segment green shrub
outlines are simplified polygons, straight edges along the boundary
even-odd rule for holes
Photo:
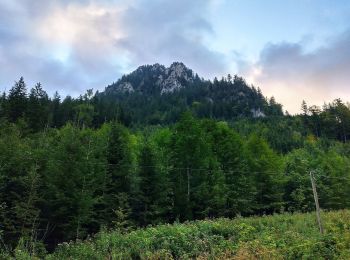
[[[279,215],[247,218],[206,220],[183,223],[168,224],[145,228],[126,233],[102,231],[94,237],[84,241],[79,241],[60,244],[53,254],[47,255],[45,259],[151,259],[290,259],[350,259],[350,211],[322,212],[322,219],[324,224],[325,234],[320,235],[314,213],[302,214],[283,214]],[[17,252],[23,259],[30,259],[23,257]]]

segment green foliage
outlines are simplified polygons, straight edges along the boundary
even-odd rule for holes
[[[31,89],[28,102],[28,108],[29,108],[26,113],[26,116],[28,120],[29,126],[32,130],[32,131],[36,132],[39,131],[49,124],[48,120],[49,118],[49,98],[47,94],[42,88],[41,84],[39,83],[34,86],[36,87]]]
[[[253,134],[248,140],[245,147],[245,151],[248,163],[248,170],[254,177],[254,182],[256,191],[255,200],[257,213],[272,213],[280,210],[283,205],[283,191],[284,177],[282,171],[281,159],[268,145],[264,140]]]
[[[127,129],[119,123],[114,122],[111,125],[108,135],[108,141],[106,151],[106,160],[107,170],[103,185],[103,195],[100,207],[102,208],[101,216],[104,220],[104,224],[107,226],[113,221],[116,209],[117,211],[130,212],[131,196],[133,181],[133,161],[131,149],[131,138]]]
[[[34,158],[29,144],[29,140],[25,139],[21,139],[21,134],[15,126],[11,125],[2,125],[1,129],[0,140],[0,202],[1,207],[0,214],[0,228],[6,241],[11,245],[21,236],[28,237],[35,234],[32,232],[35,227],[34,222],[37,222],[38,212],[37,203],[39,198],[37,193],[38,185],[40,178],[38,174],[37,169],[31,162]]]
[[[191,83],[182,82],[186,87],[172,93],[161,94],[155,84],[152,70],[146,66],[142,73],[123,78],[119,83],[131,80],[133,84],[146,84],[143,94],[139,89],[133,93],[93,94],[92,90],[77,98],[68,96],[62,99],[57,93],[50,99],[39,82],[27,95],[23,78],[17,81],[7,97],[5,92],[0,99],[0,242],[10,254],[19,258],[37,254],[44,245],[50,251],[58,244],[67,241],[84,239],[103,230],[116,229],[124,239],[125,233],[149,225],[218,217],[229,217],[271,214],[286,210],[292,212],[307,212],[314,209],[309,173],[314,170],[321,208],[336,210],[350,207],[350,156],[349,136],[350,130],[350,108],[339,99],[321,108],[302,103],[303,115],[283,116],[281,107],[272,97],[268,102],[259,90],[248,86],[243,79],[236,76],[210,82],[194,77]],[[208,245],[204,242],[194,249],[197,253],[186,253],[191,249],[188,241],[182,235],[183,225],[177,224],[181,247],[177,248],[171,243],[178,238],[171,237],[164,248],[147,249],[142,257],[209,257],[218,249],[219,256],[229,258],[234,254],[243,257],[252,252],[268,252],[272,258],[279,254],[278,248],[270,247],[276,242],[266,235],[266,243],[253,236],[259,227],[244,223],[238,227],[241,236],[247,238],[238,243],[239,247],[225,240],[207,252]],[[333,236],[323,238],[320,246],[305,254],[306,258],[318,251],[324,256],[332,256],[335,241]],[[112,258],[135,257],[140,255],[137,247],[132,251],[113,252]],[[229,122],[212,120],[212,118],[230,120]],[[296,251],[292,256],[299,257]]]
[[[204,149],[206,149],[204,141],[201,137],[201,131],[197,121],[196,123],[190,113],[185,113],[181,120],[177,125],[172,140],[172,157],[173,165],[177,168],[173,170],[171,178],[172,178],[174,194],[174,215],[183,220],[192,218],[192,208],[194,192],[193,173],[189,168],[202,168],[204,163],[205,153]]]
[[[348,174],[350,166],[350,162],[344,151],[345,146],[339,144],[326,147],[322,147],[322,142],[317,143],[309,143],[305,148],[296,150],[285,157],[285,170],[287,177],[287,181],[285,187],[285,199],[288,210],[307,211],[314,208],[310,183],[309,171],[313,171],[318,176],[317,181],[318,191],[320,199],[321,207],[331,209],[347,208],[350,202],[346,199],[349,195],[349,185],[350,179]]]
[[[325,227],[325,235],[320,235],[317,226],[314,214],[286,214],[263,217],[241,218],[232,220],[226,219],[209,220],[190,222],[184,224],[164,225],[142,229],[123,234],[119,232],[101,232],[94,237],[83,242],[67,243],[61,244],[53,254],[47,255],[44,259],[194,259],[322,259],[348,259],[350,255],[350,231],[349,227],[350,217],[349,211],[325,212],[322,216]]]
[[[114,218],[112,221],[113,228],[122,232],[129,230],[132,225],[132,223],[130,220],[130,215],[131,211],[127,201],[125,200],[128,198],[120,196],[118,202],[118,206],[119,207],[112,211],[115,213]]]
[[[7,101],[8,101],[7,111],[8,119],[12,122],[16,122],[20,117],[24,116],[27,106],[27,92],[26,85],[24,81],[23,77],[21,77],[18,82],[15,82],[15,85],[10,89]]]
[[[151,127],[134,133],[119,123],[104,124],[98,130],[69,123],[60,129],[50,129],[34,134],[28,133],[26,126],[1,122],[0,137],[0,199],[1,237],[11,251],[16,247],[21,237],[28,249],[32,244],[44,242],[50,251],[57,243],[77,239],[82,239],[103,229],[115,228],[122,232],[129,231],[139,226],[216,217],[229,217],[268,214],[285,210],[306,212],[314,209],[309,173],[312,169],[315,173],[321,208],[326,209],[339,209],[349,207],[350,186],[349,174],[350,162],[348,145],[323,139],[308,138],[304,142],[304,146],[285,155],[277,154],[260,135],[247,133],[249,138],[242,137],[225,122],[197,119],[189,112],[184,114],[179,122],[171,128]]]
[[[140,195],[138,203],[140,204],[139,217],[140,215],[140,224],[143,225],[159,223],[162,219],[166,219],[166,214],[168,213],[169,201],[167,201],[169,194],[169,182],[167,172],[162,171],[161,165],[157,160],[155,146],[149,141],[146,139],[142,145],[139,157],[139,179]]]
[[[207,139],[211,140],[213,152],[216,157],[221,169],[225,185],[218,188],[222,195],[221,197],[225,200],[225,211],[223,215],[233,217],[239,214],[244,214],[251,213],[253,209],[253,204],[255,193],[255,189],[253,175],[249,174],[246,158],[244,152],[243,141],[239,135],[234,131],[224,122],[215,123],[214,121],[208,121],[208,120],[202,123],[208,134]]]

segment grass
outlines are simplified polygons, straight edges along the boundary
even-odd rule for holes
[[[299,214],[285,214],[270,216],[231,219],[222,219],[195,221],[182,224],[178,223],[140,229],[124,234],[117,232],[102,232],[90,239],[60,244],[53,254],[46,255],[44,259],[161,259],[350,259],[350,210],[323,212],[322,217],[325,233],[324,235],[319,234],[315,213]],[[22,251],[16,250],[16,259],[31,259]]]

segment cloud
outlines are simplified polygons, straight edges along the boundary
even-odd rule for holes
[[[231,68],[239,67],[239,73],[246,77],[247,81],[261,87],[266,96],[274,96],[289,111],[293,113],[298,112],[303,98],[310,104],[322,104],[338,97],[350,100],[349,86],[350,70],[350,30],[330,40],[312,51],[306,40],[295,43],[286,42],[272,43],[265,46],[256,62],[244,59],[244,54],[233,51],[225,54],[219,50],[211,49],[212,41],[220,41],[212,24],[211,15],[225,1],[219,0],[179,0],[175,1],[153,0],[18,0],[0,0],[0,89],[9,89],[20,76],[24,76],[29,87],[40,81],[51,94],[57,89],[62,95],[70,94],[75,96],[81,94],[88,88],[101,89],[117,79],[123,74],[131,71],[140,65],[158,63],[168,65],[174,61],[181,61],[205,78],[210,78],[228,73]],[[233,23],[226,26],[234,28]]]
[[[324,46],[312,51],[307,51],[303,43],[290,43],[284,42],[276,44],[269,44],[261,51],[259,60],[255,63],[245,63],[241,65],[241,73],[246,76],[249,81],[261,87],[265,95],[274,95],[284,106],[289,112],[296,113],[300,112],[301,103],[304,98],[310,104],[322,105],[326,102],[329,102],[336,98],[342,98],[348,101],[350,100],[349,84],[350,80],[350,30],[349,30],[328,41]]]
[[[51,93],[55,90],[59,90],[63,94],[79,94],[88,88],[102,89],[108,84],[117,79],[123,74],[145,63],[162,63],[167,64],[177,60],[183,62],[205,77],[211,77],[225,70],[227,63],[223,55],[208,48],[208,37],[215,37],[215,32],[206,18],[212,1],[187,1],[135,0],[131,1],[113,0],[82,0],[78,1],[58,0],[49,1],[43,0],[30,1],[26,0],[16,0],[10,1],[0,0],[0,79],[0,89],[9,88],[17,78],[23,75],[26,81],[31,85],[40,80]]]
[[[165,1],[157,0],[155,1],[150,1],[145,5],[137,5],[129,8],[123,15],[122,19],[125,26],[126,37],[116,44],[127,51],[131,60],[136,64],[151,63],[158,62],[165,63],[169,63],[175,60],[181,61],[200,73],[204,76],[211,77],[218,73],[222,73],[226,67],[226,63],[223,54],[209,49],[206,43],[206,36],[214,37],[214,31],[211,25],[205,18],[211,1],[202,1],[198,0],[188,1],[183,0],[175,1]]]
[[[118,16],[116,7],[108,6],[112,4],[100,0],[98,5],[91,1],[47,1],[39,0],[34,3],[30,1],[16,1],[10,2],[0,0],[0,16],[2,27],[0,27],[0,64],[3,69],[0,72],[0,83],[2,88],[9,88],[14,80],[18,79],[22,75],[32,85],[37,81],[41,81],[50,92],[57,90],[64,94],[79,95],[89,87],[101,88],[120,76],[120,65],[113,60],[117,52],[113,46],[112,40],[120,30],[118,30]]]

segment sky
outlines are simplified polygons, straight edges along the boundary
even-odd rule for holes
[[[269,97],[273,96],[292,114],[300,112],[301,103],[303,99],[310,105],[322,105],[338,97],[350,102],[350,1],[340,0],[175,0],[0,0],[0,90],[9,90],[22,75],[30,89],[36,82],[40,82],[51,96],[56,90],[63,96],[68,94],[75,96],[84,93],[87,89],[102,90],[109,84],[118,80],[121,75],[129,73],[141,65],[159,63],[168,66],[175,61],[180,61],[204,78],[211,79],[216,76],[220,78],[228,74],[243,76],[248,83],[260,88],[265,96]]]

